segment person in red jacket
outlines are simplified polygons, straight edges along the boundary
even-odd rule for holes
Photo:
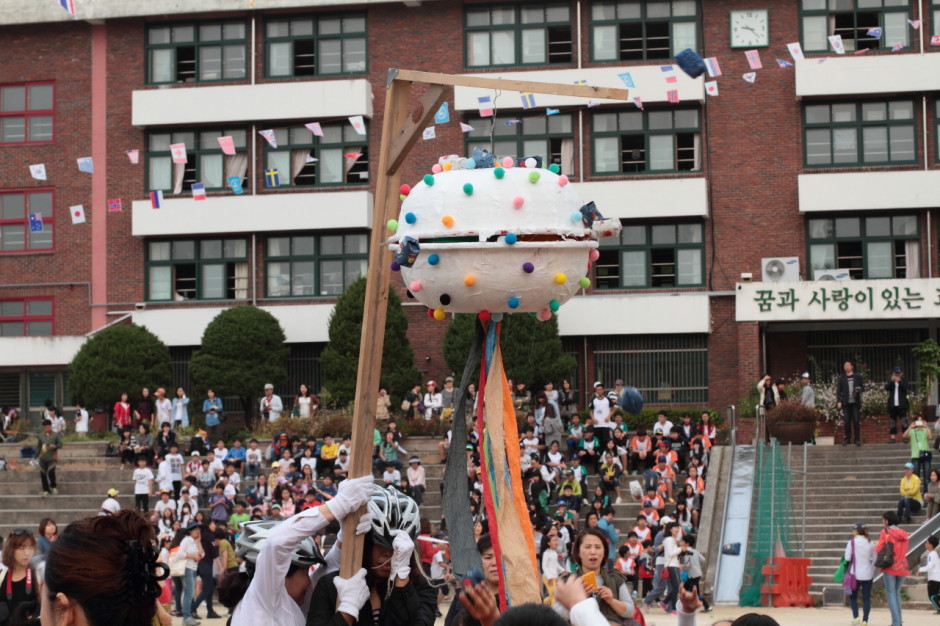
[[[900,590],[905,577],[909,574],[907,555],[909,543],[909,534],[898,526],[900,520],[894,511],[888,511],[883,514],[883,526],[875,550],[876,554],[880,554],[882,549],[889,541],[892,545],[891,553],[893,557],[893,561],[889,566],[880,568],[883,574],[888,606],[892,618],[891,626],[902,626]]]

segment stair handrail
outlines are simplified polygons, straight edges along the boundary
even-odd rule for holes
[[[924,547],[927,538],[940,532],[940,514],[928,519],[909,535],[909,541],[908,550],[905,556],[910,564],[910,558]],[[884,575],[878,570],[872,582],[878,581]]]
[[[736,446],[737,414],[737,409],[735,405],[731,404],[726,409],[731,429],[730,446],[727,466],[726,485],[729,490],[734,469],[734,455]],[[714,576],[712,578],[712,588],[720,579],[719,577],[721,565],[721,550],[724,545],[725,533],[728,516],[729,502],[730,498],[726,494],[721,523],[721,529],[720,540],[718,546],[718,554],[716,555]],[[712,493],[717,497],[717,484]]]

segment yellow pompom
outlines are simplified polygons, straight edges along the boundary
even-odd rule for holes
[[[449,171],[452,169],[453,165],[451,162],[445,162],[442,167],[444,171]]]
[[[445,312],[443,308],[438,308],[434,310],[433,317],[437,320],[443,320],[445,317]]]
[[[446,215],[442,217],[441,221],[444,226],[449,228],[453,226],[454,224],[454,218],[450,215]]]
[[[476,281],[475,276],[471,274],[468,274],[464,279],[464,284],[469,287],[474,285]]]
[[[559,273],[555,275],[555,282],[559,284],[562,284],[566,282],[566,275],[563,273]]]

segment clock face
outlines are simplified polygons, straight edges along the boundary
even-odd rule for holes
[[[730,23],[731,31],[730,42],[732,48],[741,48],[764,47],[769,46],[769,18],[767,10],[730,11]]]

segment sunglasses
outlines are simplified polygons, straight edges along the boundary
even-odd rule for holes
[[[12,531],[11,536],[31,535],[33,534],[31,530],[23,528],[17,528]]]

